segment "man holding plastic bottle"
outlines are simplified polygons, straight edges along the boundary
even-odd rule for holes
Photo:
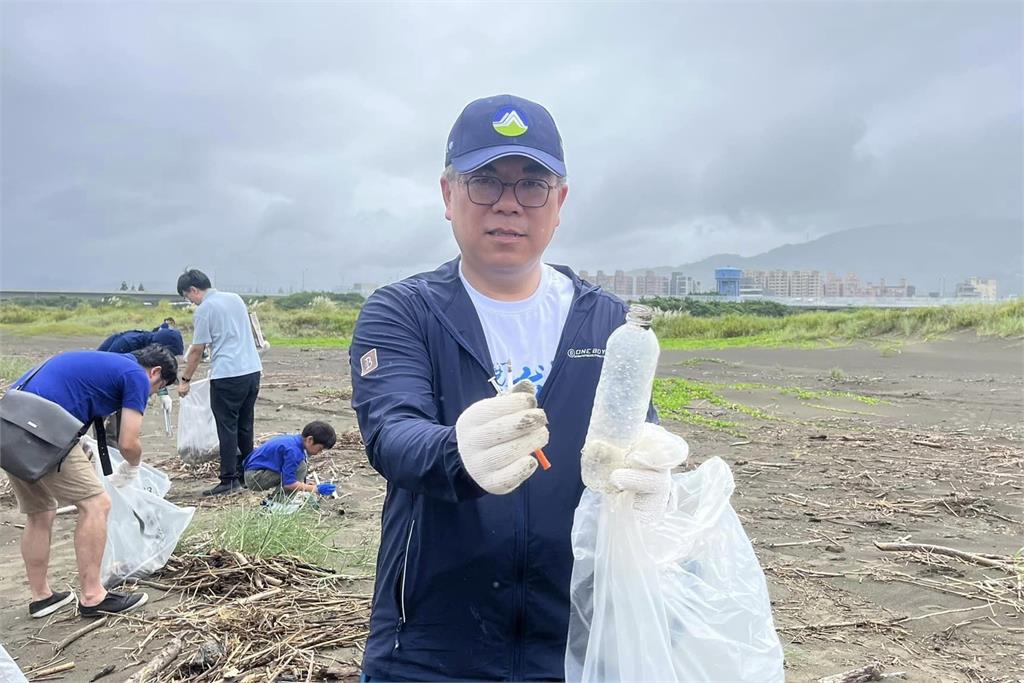
[[[582,493],[581,456],[606,341],[625,318],[626,304],[563,267],[547,265],[540,259],[554,235],[568,191],[561,137],[549,112],[539,104],[509,94],[472,101],[459,116],[447,140],[440,192],[461,255],[436,269],[378,289],[363,306],[350,347],[354,406],[371,465],[387,479],[372,615],[363,664],[364,680],[555,680],[563,678],[572,558],[570,538],[574,512]],[[615,471],[617,488],[634,492],[636,509],[654,518],[669,496],[671,461],[650,467],[619,452],[594,455],[632,463]],[[676,464],[685,457],[685,443],[659,428],[643,432],[664,447],[680,449]],[[538,472],[534,451],[543,448],[552,468]]]

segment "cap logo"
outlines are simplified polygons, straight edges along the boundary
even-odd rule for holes
[[[529,123],[526,116],[512,107],[504,107],[496,112],[492,124],[496,132],[507,137],[517,137],[522,135],[528,131]]]

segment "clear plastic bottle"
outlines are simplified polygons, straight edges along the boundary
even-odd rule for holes
[[[626,318],[626,322],[612,333],[607,342],[603,365],[596,393],[582,461],[583,482],[592,489],[607,491],[609,473],[625,464],[606,457],[613,450],[600,448],[604,444],[625,451],[636,441],[646,420],[660,350],[656,336],[650,328],[653,317],[652,308],[632,303]]]

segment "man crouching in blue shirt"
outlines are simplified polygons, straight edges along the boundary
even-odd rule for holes
[[[307,457],[333,447],[336,442],[336,434],[333,426],[321,421],[315,421],[306,425],[300,434],[292,434],[275,437],[253,450],[245,462],[244,481],[249,490],[282,490],[288,493],[294,493],[299,491],[314,492],[327,497],[336,491],[336,486],[332,482],[315,485],[305,483],[307,472]]]

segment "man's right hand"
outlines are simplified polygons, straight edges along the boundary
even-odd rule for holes
[[[183,398],[189,394],[190,388],[190,382],[182,380],[178,382],[177,389],[179,398]]]
[[[139,465],[133,465],[125,460],[120,465],[117,471],[112,474],[109,478],[111,483],[118,488],[122,488],[132,483],[138,479],[140,469]]]
[[[459,452],[466,471],[481,488],[493,494],[506,494],[514,490],[533,474],[538,464],[531,452],[546,445],[549,437],[545,412],[538,408],[533,384],[527,380],[518,383],[507,393],[479,401],[468,407],[458,419],[455,426]]]

